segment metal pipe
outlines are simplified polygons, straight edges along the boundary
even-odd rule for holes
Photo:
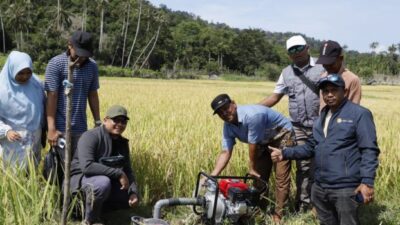
[[[178,198],[162,199],[156,202],[156,203],[153,210],[153,218],[160,219],[161,215],[161,208],[167,206],[189,205],[194,205],[203,206],[205,202],[205,199],[202,197],[198,197],[196,198]]]

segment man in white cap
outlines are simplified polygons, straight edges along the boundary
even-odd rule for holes
[[[316,85],[324,69],[321,65],[315,63],[316,59],[312,58],[309,53],[309,47],[303,37],[299,35],[294,35],[286,41],[286,46],[289,57],[293,63],[283,69],[275,88],[273,94],[267,97],[259,103],[265,106],[271,107],[278,103],[284,95],[288,95],[289,99],[289,112],[294,131],[297,144],[302,146],[312,134],[313,121],[319,116],[319,106],[320,102],[318,89]],[[311,160],[297,160],[296,163],[297,168],[296,179],[297,192],[296,195],[296,211],[304,211],[310,209],[310,195],[312,180],[312,167]],[[285,169],[290,168],[290,161],[283,161],[286,165],[280,165],[277,169]]]

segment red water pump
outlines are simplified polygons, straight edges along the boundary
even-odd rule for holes
[[[261,194],[267,190],[267,183],[261,179],[252,177],[248,175],[242,177],[236,176],[210,176],[202,172],[201,171],[198,175],[195,192],[193,198],[175,198],[159,200],[155,205],[153,211],[153,219],[161,219],[161,208],[168,206],[189,205],[193,205],[193,211],[200,216],[205,224],[221,224],[227,221],[231,223],[236,223],[244,216],[248,216],[253,214],[253,210],[256,209]],[[200,181],[203,176],[207,178],[205,184],[200,185]],[[257,183],[260,188],[258,190],[253,186]]]
[[[242,177],[236,176],[210,176],[204,173],[200,173],[199,175],[195,193],[195,198],[199,197],[199,181],[201,176],[204,176],[208,178],[205,184],[206,190],[202,198],[204,199],[203,210],[199,211],[195,204],[193,207],[194,212],[202,216],[203,220],[209,224],[220,224],[227,220],[232,223],[236,223],[243,216],[251,215],[254,209],[258,206],[258,202],[261,194],[267,190],[267,183],[261,179],[252,177],[248,175]],[[254,188],[256,182],[258,183],[259,189]]]
[[[243,201],[248,197],[250,193],[248,185],[242,181],[237,179],[221,179],[219,182],[219,188],[224,197],[229,199],[233,202],[239,201]]]

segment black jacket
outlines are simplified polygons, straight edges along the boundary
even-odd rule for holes
[[[128,139],[121,136],[118,141],[121,142],[120,146],[124,146],[117,150],[125,159],[123,169],[109,167],[100,163],[99,160],[102,157],[107,157],[112,155],[112,140],[110,135],[107,131],[104,126],[100,126],[83,133],[78,142],[77,150],[75,153],[71,163],[71,191],[74,193],[79,190],[82,177],[87,176],[88,177],[98,175],[104,175],[112,179],[118,179],[124,171],[129,180],[130,184],[128,192],[129,195],[133,193],[138,194],[134,174],[131,167]]]
[[[361,183],[373,186],[378,164],[378,156],[380,152],[377,143],[376,133],[372,113],[367,109],[351,102],[346,99],[339,108],[332,116],[329,122],[328,129],[328,134],[326,138],[323,131],[326,116],[329,109],[328,106],[324,107],[319,118],[314,123],[313,132],[313,136],[303,145],[285,149],[283,152],[284,159],[302,159],[314,156],[315,168],[315,181],[325,188],[337,188],[356,187]]]

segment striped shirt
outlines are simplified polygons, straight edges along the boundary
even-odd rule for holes
[[[96,91],[99,87],[98,68],[96,63],[93,59],[89,59],[89,61],[80,68],[74,68],[73,77],[72,107],[71,126],[72,133],[77,134],[82,133],[87,130],[87,126],[86,109],[88,96],[91,91]],[[56,115],[56,129],[62,132],[65,132],[66,126],[66,101],[67,99],[64,93],[65,89],[62,82],[67,79],[68,73],[68,62],[69,58],[66,53],[64,53],[52,58],[48,63],[45,74],[45,90],[48,92],[58,92]]]

